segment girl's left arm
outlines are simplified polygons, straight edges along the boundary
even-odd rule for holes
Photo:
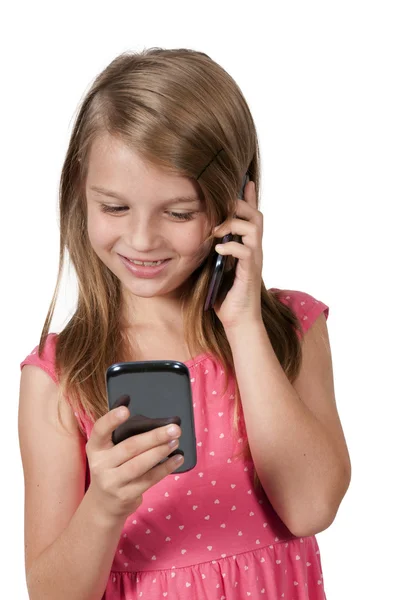
[[[244,200],[236,199],[236,215],[216,228],[213,235],[220,238],[229,233],[242,236],[242,243],[231,241],[215,247],[221,255],[231,255],[238,259],[233,286],[224,300],[216,302],[215,311],[222,323],[232,351],[250,449],[255,467],[262,485],[275,510],[292,533],[297,536],[309,536],[324,530],[333,522],[340,504],[349,486],[351,475],[351,465],[335,402],[331,355],[325,316],[322,314],[305,334],[302,343],[303,359],[299,375],[292,386],[277,358],[262,320],[261,303],[263,214],[258,210],[255,183],[251,180],[245,187]]]
[[[253,461],[262,486],[275,510],[292,533],[297,536],[309,536],[321,532],[331,525],[349,485],[351,476],[351,465],[335,402],[333,383],[332,364],[325,317],[323,312],[304,336],[302,368],[293,386],[288,379],[277,358],[263,323],[258,321],[234,327],[226,331],[232,351],[250,449]]]

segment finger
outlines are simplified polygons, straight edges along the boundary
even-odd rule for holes
[[[178,439],[177,444],[172,447],[166,444],[150,449],[132,458],[128,461],[116,468],[117,476],[119,484],[126,485],[130,482],[139,479],[158,466],[160,462],[166,458],[174,451],[178,448]]]
[[[112,468],[117,467],[125,463],[131,459],[153,448],[167,445],[171,441],[177,439],[181,436],[181,429],[178,425],[174,424],[163,427],[159,427],[147,432],[129,437],[113,447],[107,461],[107,466]],[[169,453],[177,447],[177,444],[173,447],[169,446]]]
[[[255,189],[255,185],[254,181],[250,181],[246,184],[244,192],[244,200],[246,204],[256,209],[257,209],[258,203],[257,195]]]
[[[129,404],[130,398],[128,395],[123,395],[116,400],[117,407],[113,408],[94,423],[93,429],[88,442],[89,447],[93,449],[103,449],[114,446],[112,439],[112,432],[122,423],[127,420],[130,415],[127,405]]]
[[[184,456],[177,463],[176,459],[182,455],[176,455],[166,461],[160,465],[155,466],[144,473],[138,480],[134,481],[131,491],[132,496],[135,495],[141,495],[154,485],[170,474],[183,464],[184,460]]]
[[[221,227],[214,229],[214,237],[221,238],[231,232],[234,235],[247,236],[251,236],[255,234],[256,228],[254,224],[244,220],[240,219],[232,219],[225,222]]]
[[[255,251],[262,246],[262,230],[258,230],[255,226],[252,226],[247,233],[244,232],[242,227],[240,225],[237,227],[233,226],[232,231],[233,235],[241,237],[237,239],[236,238],[219,243],[216,246],[216,251],[218,251],[220,246],[221,248],[220,254],[224,254],[223,249],[224,246],[228,247],[228,244],[234,242],[245,246],[253,251]],[[225,254],[229,254],[229,250],[225,250]]]
[[[257,217],[263,214],[258,209],[255,202],[253,203],[252,197],[250,202],[245,200],[239,199],[237,200],[236,209],[236,216],[246,220],[255,222]]]
[[[261,211],[257,210],[257,208],[248,205],[248,203],[242,200],[238,200],[237,209],[234,217],[225,221],[213,229],[213,236],[220,237],[229,232],[232,223],[235,219],[240,223],[248,222],[251,224],[256,226],[261,232],[263,227],[263,215]]]
[[[122,395],[116,399],[112,407],[112,410],[121,406],[124,406],[128,407],[130,401],[130,397],[128,394],[124,394]]]
[[[228,242],[224,244],[215,245],[215,249],[219,254],[224,255],[230,255],[238,259],[249,260],[253,251],[246,245],[246,246],[237,242]]]

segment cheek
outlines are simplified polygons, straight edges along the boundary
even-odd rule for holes
[[[188,258],[201,260],[206,257],[211,248],[212,242],[211,240],[205,243],[204,242],[209,232],[205,224],[200,224],[200,226],[185,229],[178,238],[178,243],[180,254]]]
[[[179,239],[179,245],[181,249],[185,254],[189,255],[193,254],[197,252],[201,243],[202,238],[197,231],[188,232],[187,230]]]
[[[101,215],[96,214],[92,215],[88,214],[88,221],[87,226],[88,236],[91,244],[94,248],[98,248],[103,247],[110,243],[114,236],[113,228],[109,226],[105,219],[101,218]]]

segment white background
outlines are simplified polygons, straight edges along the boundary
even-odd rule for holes
[[[159,46],[167,48],[187,47],[206,52],[232,75],[245,94],[258,129],[263,171],[260,206],[264,216],[264,278],[266,286],[305,291],[330,306],[328,325],[333,357],[336,399],[352,462],[352,482],[331,528],[318,534],[327,600],[373,600],[397,597],[396,571],[397,503],[394,481],[397,471],[397,289],[397,223],[396,219],[398,178],[397,3],[381,1],[287,2],[169,2],[10,2],[2,11],[1,58],[1,166],[0,235],[2,344],[1,527],[1,597],[8,600],[26,600],[23,529],[23,477],[17,431],[19,364],[38,342],[56,281],[59,247],[57,202],[59,178],[77,106],[96,75],[120,52]],[[62,289],[51,331],[60,331],[73,307],[75,292],[73,278]]]

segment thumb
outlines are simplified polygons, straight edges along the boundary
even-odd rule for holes
[[[102,449],[114,446],[112,440],[112,432],[129,417],[130,413],[127,407],[130,401],[130,395],[123,395],[116,399],[116,400],[110,411],[98,419],[95,423],[89,440],[92,448],[97,449]],[[121,407],[125,407],[122,414],[118,413]]]
[[[130,402],[130,396],[126,394],[124,394],[117,398],[112,407],[111,411],[121,406],[126,406],[127,408]],[[127,416],[127,411],[126,414]]]

